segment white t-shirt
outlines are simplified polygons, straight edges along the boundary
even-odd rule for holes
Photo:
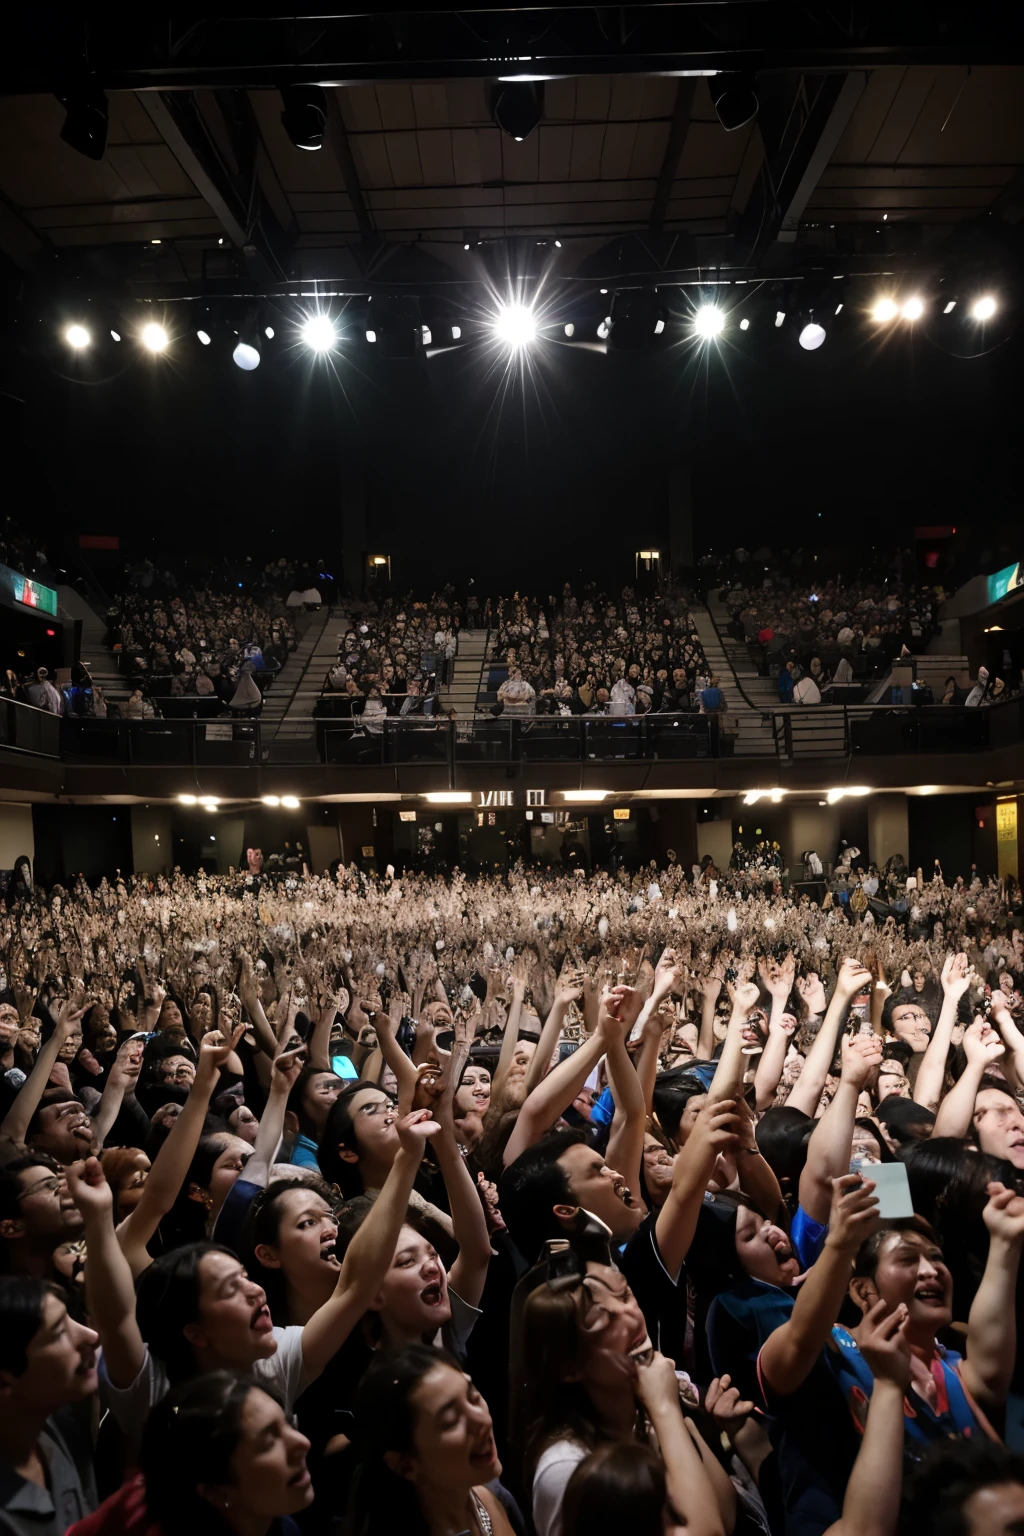
[[[536,1536],[562,1536],[562,1506],[566,1487],[575,1469],[588,1455],[586,1448],[577,1442],[564,1438],[549,1445],[538,1460],[532,1488],[532,1514]]]
[[[164,1365],[152,1356],[147,1345],[144,1362],[135,1380],[125,1389],[117,1388],[110,1382],[102,1352],[99,1359],[98,1372],[101,1401],[111,1412],[120,1429],[131,1439],[137,1441],[150,1411],[168,1392],[170,1385]],[[310,1381],[304,1370],[302,1347],[303,1326],[273,1328],[278,1347],[273,1356],[253,1362],[250,1373],[256,1383],[269,1385],[283,1401],[286,1413],[291,1413],[295,1402]]]

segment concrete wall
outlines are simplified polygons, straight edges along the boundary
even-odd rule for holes
[[[22,855],[27,855],[35,867],[35,844],[31,804],[0,804],[0,869],[13,870],[16,859]]]
[[[698,821],[696,828],[698,862],[702,858],[709,853],[718,869],[727,869],[731,857],[733,845],[733,825],[731,819],[704,823]]]
[[[868,798],[867,806],[868,826],[868,857],[880,867],[893,855],[901,854],[905,860],[909,857],[909,839],[907,797],[903,794],[874,794]]]
[[[336,820],[333,824],[321,825],[307,824],[305,843],[310,871],[315,874],[322,874],[328,870],[332,862],[341,856],[341,838]]]
[[[174,861],[171,807],[147,808],[136,806],[130,812],[133,860],[133,870],[137,873],[159,874],[172,872]]]

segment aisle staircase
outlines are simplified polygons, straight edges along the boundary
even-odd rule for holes
[[[272,743],[312,741],[315,733],[313,712],[327,674],[338,658],[339,645],[349,625],[348,614],[340,608],[329,609],[326,605],[308,616],[309,623],[299,636],[297,647],[276,677],[266,696],[260,719],[264,750]]]
[[[743,647],[736,644],[725,632],[728,615],[716,592],[711,592],[707,607],[695,605],[691,608],[692,617],[711,672],[718,675],[728,708],[724,720],[726,740],[731,739],[735,756],[774,756],[770,710],[778,705],[777,693],[770,679],[758,678],[753,664]],[[757,685],[768,684],[767,691]]]
[[[82,625],[80,659],[87,667],[94,683],[101,687],[108,703],[121,704],[127,701],[132,691],[131,684],[118,672],[116,655],[105,643],[107,624],[76,589],[70,586],[60,586],[57,591],[60,609]]]
[[[477,711],[479,694],[481,690],[483,669],[490,653],[490,639],[488,630],[481,629],[470,632],[460,632],[458,650],[455,661],[452,680],[448,687],[439,691],[439,709],[445,712],[453,708],[460,719],[472,718]]]

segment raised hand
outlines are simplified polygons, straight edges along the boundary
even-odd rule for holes
[[[734,1017],[745,1019],[758,1004],[760,997],[759,987],[752,981],[738,981],[729,985],[728,989],[733,1008]]]
[[[989,1197],[982,1214],[991,1239],[996,1239],[1007,1245],[1018,1245],[1024,1240],[1024,1196],[998,1182],[992,1182],[985,1187]]]
[[[713,1164],[720,1154],[737,1152],[742,1143],[745,1128],[743,1117],[735,1100],[707,1101],[698,1114],[680,1156],[692,1161]]]
[[[396,1122],[396,1130],[402,1149],[419,1160],[423,1155],[427,1141],[437,1134],[441,1128],[438,1122],[431,1118],[430,1112],[425,1109],[419,1109],[398,1118]]]
[[[961,998],[976,978],[973,969],[970,965],[966,953],[948,954],[941,970],[941,982],[945,995],[956,1000]]]
[[[103,1220],[105,1216],[112,1214],[113,1204],[112,1191],[105,1177],[98,1158],[90,1157],[85,1160],[72,1163],[66,1170],[68,1189],[74,1203],[86,1223]]]
[[[642,1009],[644,1000],[639,990],[620,984],[607,990],[602,997],[599,1023],[608,1023],[619,1026],[620,1031],[631,1029],[636,1022]]]
[[[220,1031],[213,1031],[204,1036],[200,1046],[197,1068],[197,1076],[200,1072],[213,1077],[227,1061],[229,1056],[237,1047],[244,1032],[244,1024],[238,1023],[231,1034],[225,1038]]]
[[[871,988],[873,980],[872,974],[862,962],[854,958],[846,957],[841,964],[837,979],[837,991],[846,1001]]]
[[[964,1033],[963,1047],[968,1063],[984,1068],[995,1063],[1005,1055],[1006,1048],[997,1031],[982,1017],[977,1017]]]
[[[731,1438],[741,1429],[754,1408],[753,1402],[741,1399],[739,1389],[732,1385],[731,1377],[727,1374],[710,1382],[705,1395],[705,1409],[712,1417],[716,1425]]]
[[[858,1174],[848,1174],[832,1180],[833,1194],[827,1242],[830,1246],[847,1251],[853,1256],[862,1244],[877,1228],[879,1203],[875,1193],[874,1181],[862,1180]]]
[[[882,1059],[883,1041],[876,1035],[859,1034],[854,1036],[844,1035],[841,1042],[841,1079],[859,1091],[864,1088],[873,1070],[878,1067]]]
[[[858,1331],[858,1345],[875,1378],[892,1383],[905,1393],[909,1387],[911,1379],[912,1360],[910,1348],[905,1332],[908,1315],[906,1306],[901,1303],[891,1312],[886,1311],[888,1304],[880,1299],[864,1315]]]
[[[271,1089],[277,1088],[278,1092],[289,1093],[297,1080],[306,1059],[306,1049],[304,1045],[283,1052],[277,1055],[272,1063],[271,1076]]]

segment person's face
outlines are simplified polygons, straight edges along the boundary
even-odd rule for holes
[[[252,1153],[252,1145],[238,1136],[230,1136],[226,1138],[227,1146],[218,1154],[211,1171],[208,1189],[213,1201],[213,1212],[219,1211],[231,1187],[242,1172]]]
[[[536,1050],[536,1043],[528,1040],[520,1040],[517,1044],[512,1060],[507,1080],[509,1084],[524,1082],[531,1063]]]
[[[383,1314],[393,1330],[407,1340],[432,1335],[451,1319],[451,1310],[446,1273],[433,1244],[407,1224],[402,1229],[392,1262],[373,1303],[373,1309]]]
[[[94,1140],[91,1120],[81,1103],[73,1100],[45,1106],[39,1113],[39,1130],[32,1137],[33,1148],[47,1153],[65,1166],[89,1155]]]
[[[961,1518],[966,1536],[1018,1536],[1024,1529],[1024,1484],[1018,1481],[1009,1480],[990,1484],[971,1493],[961,1506]]]
[[[991,1089],[984,1089],[976,1095],[973,1122],[980,1149],[984,1153],[1010,1162],[1015,1168],[1024,1169],[1024,1116],[1010,1094]]]
[[[883,1060],[879,1067],[878,1084],[878,1097],[880,1102],[887,1097],[896,1096],[909,1099],[911,1095],[910,1083],[901,1064],[893,1060]]]
[[[894,1032],[897,1038],[906,1041],[915,1053],[921,1053],[927,1049],[931,1033],[931,1022],[928,1016],[918,1004],[912,1002],[898,1005],[892,1009],[892,1022]]]
[[[93,1052],[104,1053],[111,1052],[116,1048],[117,1040],[117,1033],[105,1009],[98,1017],[95,1011],[89,1025]]]
[[[181,1012],[176,1002],[169,998],[164,1000],[157,1023],[157,1029],[162,1031],[170,1029],[179,1030],[183,1028],[183,1022]]]
[[[622,1177],[607,1166],[604,1159],[595,1149],[584,1144],[568,1147],[557,1160],[568,1182],[572,1202],[595,1215],[608,1226],[617,1242],[627,1241],[643,1220],[643,1209]]]
[[[334,1290],[340,1266],[335,1252],[338,1228],[333,1212],[322,1196],[300,1184],[278,1200],[279,1225],[276,1244],[259,1248],[258,1256],[267,1268],[280,1268],[289,1282],[301,1295],[327,1296]]]
[[[83,1221],[70,1196],[63,1170],[55,1170],[44,1163],[21,1170],[17,1176],[20,1187],[18,1199],[18,1220],[24,1238],[45,1247],[77,1236],[82,1231]]]
[[[313,1501],[313,1487],[305,1459],[311,1444],[289,1421],[280,1405],[255,1386],[248,1395],[241,1413],[239,1442],[230,1462],[231,1481],[204,1494],[216,1508],[230,1507],[235,1518],[232,1524],[239,1529],[263,1527],[279,1517],[295,1514]]]
[[[953,1281],[939,1246],[924,1234],[905,1230],[887,1236],[880,1251],[874,1281],[874,1294],[868,1305],[882,1298],[891,1312],[902,1302],[907,1308],[911,1325],[919,1325],[931,1334],[948,1325],[952,1318]]]
[[[317,1140],[323,1130],[331,1108],[344,1086],[344,1080],[332,1072],[321,1072],[310,1078],[303,1095],[303,1111],[306,1119],[315,1132]]]
[[[365,1159],[380,1165],[390,1166],[398,1149],[398,1138],[395,1126],[395,1105],[385,1094],[377,1089],[366,1089],[354,1094],[348,1103],[355,1132],[356,1147],[347,1150],[356,1154],[355,1160]]]
[[[862,1164],[878,1164],[882,1161],[880,1153],[880,1140],[871,1133],[859,1126],[855,1126],[852,1141],[851,1161],[857,1161]]]
[[[83,1037],[81,1029],[75,1029],[68,1033],[58,1051],[58,1059],[68,1065],[73,1061],[82,1045]]]
[[[255,1360],[272,1356],[277,1348],[271,1316],[262,1287],[249,1278],[239,1261],[227,1253],[214,1252],[205,1255],[199,1263],[200,1286],[197,1322],[186,1324],[183,1330],[185,1337],[194,1348],[210,1352],[223,1367],[247,1370]]]
[[[17,1378],[10,1372],[0,1372],[0,1392],[6,1387],[19,1406],[45,1413],[83,1401],[93,1394],[97,1387],[96,1354],[98,1334],[71,1319],[64,1303],[48,1293],[44,1299],[40,1326],[26,1348],[27,1367]]]
[[[609,1387],[621,1389],[623,1381],[623,1360],[640,1351],[650,1348],[650,1341],[644,1316],[623,1275],[617,1269],[588,1260],[583,1285],[582,1314],[579,1325],[583,1334],[581,1381],[585,1388]]]
[[[241,1105],[228,1116],[228,1126],[232,1133],[238,1138],[254,1146],[259,1128],[259,1119],[247,1105]]]
[[[480,1116],[484,1115],[489,1107],[491,1088],[491,1075],[488,1069],[482,1066],[471,1064],[464,1071],[460,1085],[455,1097],[455,1108],[458,1113],[465,1114],[473,1112]]]
[[[699,1114],[708,1099],[705,1093],[692,1095],[687,1101],[682,1113],[676,1139],[678,1146],[683,1146],[689,1137]]]
[[[800,1271],[800,1264],[793,1252],[788,1236],[782,1229],[748,1208],[741,1206],[737,1212],[735,1241],[737,1255],[745,1271],[754,1278],[769,1284],[784,1287],[791,1285]]]
[[[924,991],[926,984],[926,977],[923,971],[919,970],[915,970],[912,975],[912,982],[915,993],[920,993]]]
[[[660,1206],[664,1202],[672,1183],[674,1164],[674,1155],[666,1150],[655,1136],[648,1134],[644,1138],[643,1161],[645,1182],[653,1204]]]
[[[20,1031],[20,1020],[16,1008],[9,1004],[0,1004],[0,1049],[6,1049],[13,1044]]]
[[[117,1198],[116,1219],[121,1220],[134,1211],[140,1200],[151,1166],[150,1159],[140,1150],[134,1153],[130,1167],[123,1180]]]
[[[195,1079],[195,1065],[189,1058],[183,1055],[169,1055],[161,1060],[159,1080],[162,1085],[171,1086],[189,1087]]]
[[[422,1377],[410,1399],[415,1410],[412,1450],[410,1454],[389,1453],[387,1459],[394,1470],[414,1484],[425,1482],[442,1498],[446,1495],[461,1502],[470,1489],[496,1479],[502,1470],[495,1443],[491,1417],[487,1404],[469,1377],[442,1361]]]

